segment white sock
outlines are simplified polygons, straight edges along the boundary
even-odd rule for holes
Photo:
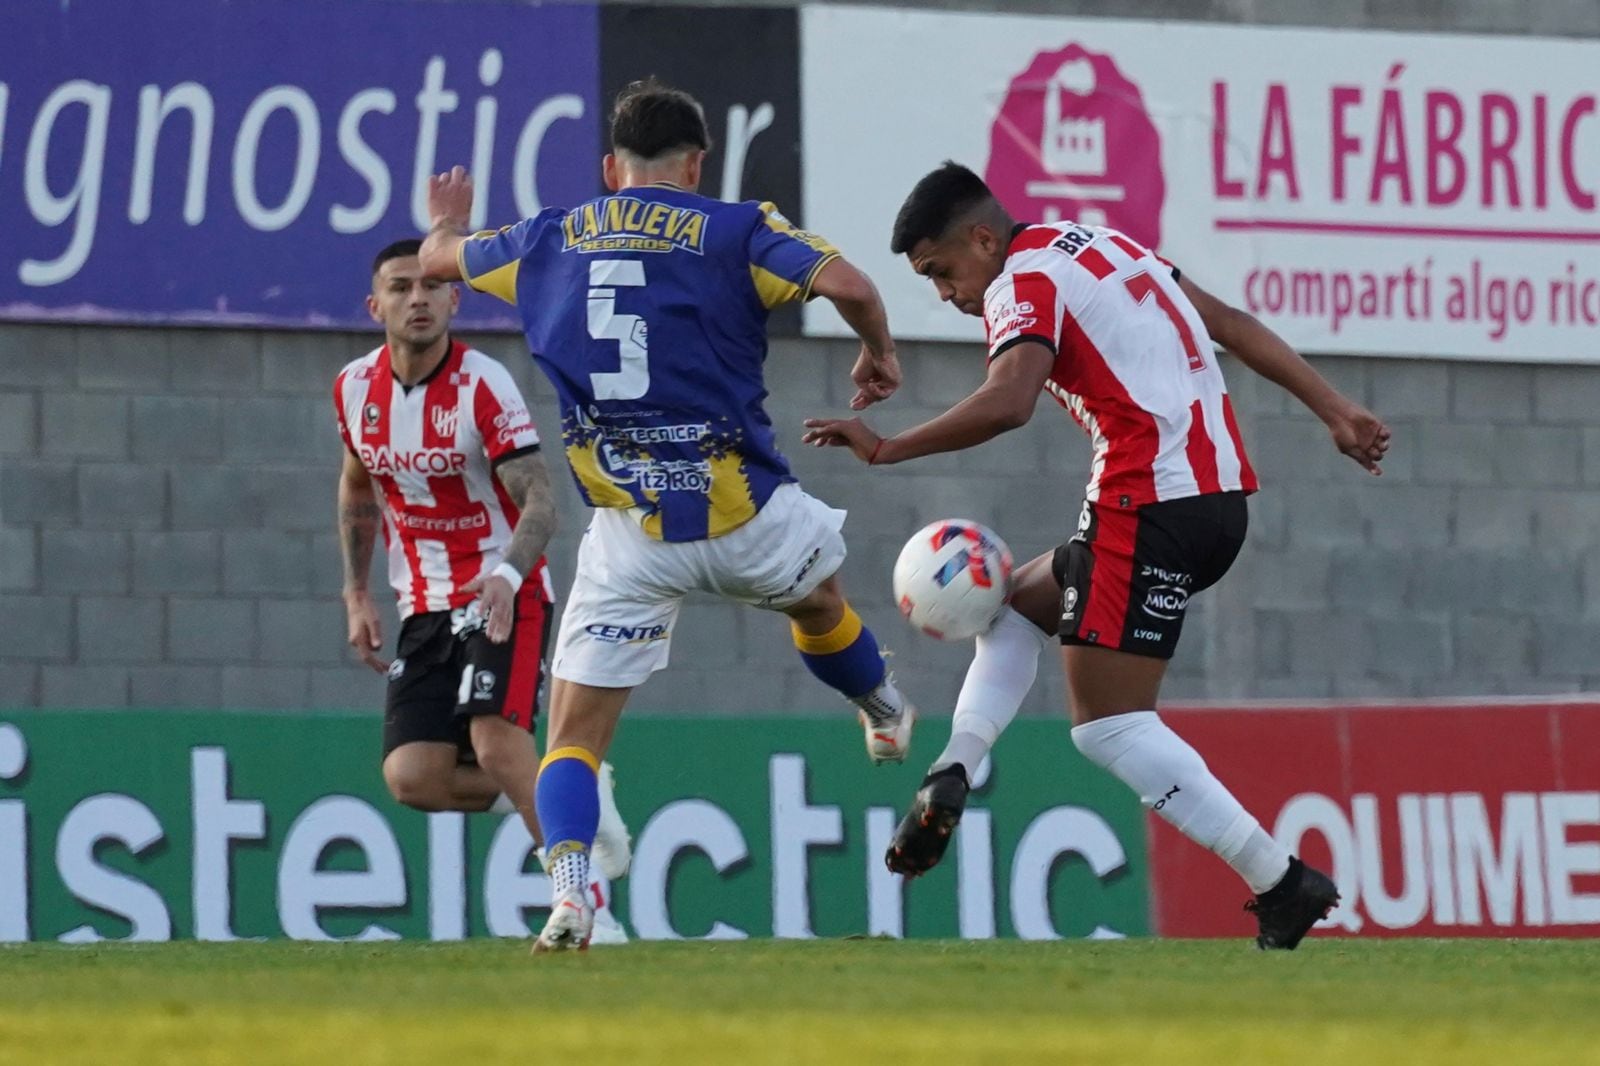
[[[990,631],[977,637],[974,656],[956,701],[950,740],[930,770],[930,774],[958,762],[966,769],[969,780],[1007,726],[1013,720],[1036,679],[1039,657],[1050,639],[1016,610],[1006,607]]]
[[[552,883],[552,898],[558,900],[569,892],[575,890],[581,893],[590,886],[588,851],[579,847],[574,847],[549,860],[549,873]]]
[[[865,712],[870,721],[877,724],[898,719],[905,709],[905,699],[895,686],[891,677],[886,673],[884,679],[877,688],[862,696],[851,698],[851,702]]]
[[[1277,884],[1288,870],[1289,855],[1210,772],[1200,754],[1162,722],[1154,710],[1115,715],[1072,728],[1073,743],[1088,758],[1117,777],[1139,794],[1141,802],[1192,840],[1220,855],[1258,895]]]
[[[508,795],[502,792],[493,802],[488,809],[488,813],[503,814],[517,813],[518,808]]]
[[[588,875],[589,881],[589,901],[596,911],[609,908],[611,897],[610,883],[608,879],[591,868]],[[549,875],[551,873],[544,846],[535,849],[535,854],[541,868]],[[552,898],[559,895],[552,880]]]

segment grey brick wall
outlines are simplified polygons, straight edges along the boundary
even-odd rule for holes
[[[340,448],[328,420],[328,384],[340,364],[370,347],[369,337],[325,334],[0,325],[0,706],[375,707],[383,682],[344,656],[332,495]],[[1572,692],[1600,681],[1600,426],[1600,369],[1317,358],[1323,372],[1392,421],[1397,445],[1382,480],[1370,479],[1332,452],[1320,427],[1275,389],[1230,366],[1242,427],[1266,486],[1252,504],[1252,538],[1229,580],[1197,600],[1167,691],[1174,698],[1381,696]],[[810,491],[852,511],[846,579],[858,608],[891,648],[905,686],[935,714],[949,709],[968,651],[911,635],[888,603],[889,566],[907,533],[932,518],[964,514],[990,521],[1022,558],[1048,549],[1071,528],[1088,453],[1079,432],[1050,408],[1021,431],[973,452],[870,473],[836,455],[796,447],[801,417],[843,408],[850,345],[790,340],[777,344],[769,370],[775,418]],[[903,0],[907,6],[1401,29],[1587,36],[1600,35],[1600,5],[1590,0],[1000,0]],[[676,638],[672,667],[636,696],[635,712],[840,711],[798,665],[781,619],[713,602],[690,602]],[[877,420],[891,430],[936,413],[978,380],[982,363],[960,346],[910,345],[906,390]],[[552,395],[512,338],[472,338],[511,367],[545,426],[554,427]],[[584,515],[567,480],[558,479],[564,524],[551,552],[560,585],[568,582]],[[1061,707],[1060,670],[1047,663],[1027,711]]]
[[[328,385],[339,366],[371,344],[368,336],[10,326],[0,328],[0,575],[0,674],[7,704],[280,707],[377,706],[383,681],[345,656],[332,497],[340,451],[328,412]],[[1265,490],[1253,501],[1251,541],[1227,582],[1198,599],[1168,686],[1172,698],[1387,696],[1568,692],[1600,683],[1600,491],[1600,432],[1587,426],[1600,404],[1600,369],[1315,358],[1328,377],[1392,421],[1396,447],[1382,479],[1369,478],[1333,451],[1321,427],[1277,389],[1230,364],[1228,377]],[[853,348],[842,341],[776,341],[769,366],[773,416],[808,489],[851,512],[845,580],[859,609],[889,647],[907,688],[934,712],[950,707],[969,652],[911,634],[890,605],[888,574],[903,538],[925,521],[958,514],[991,522],[1022,559],[1050,549],[1072,528],[1086,470],[1087,442],[1050,402],[1026,428],[972,452],[871,472],[836,454],[797,447],[802,417],[843,409]],[[670,668],[635,697],[638,712],[841,711],[834,698],[799,667],[782,619],[712,601],[686,605]],[[938,413],[981,379],[982,359],[962,345],[908,344],[906,388],[874,421],[894,430]],[[545,427],[555,426],[553,394],[512,337],[471,338],[510,366]],[[564,522],[551,554],[560,586],[568,583],[585,514],[563,473],[557,480]],[[1039,714],[1062,705],[1059,669],[1048,663],[1028,709]]]

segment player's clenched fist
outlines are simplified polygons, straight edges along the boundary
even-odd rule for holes
[[[1381,475],[1380,464],[1389,448],[1391,433],[1387,426],[1373,413],[1358,404],[1350,402],[1325,420],[1336,446],[1343,453],[1374,475]]]
[[[893,351],[878,353],[864,343],[857,361],[851,373],[851,377],[858,390],[849,405],[852,410],[861,410],[872,404],[889,398],[898,388],[902,380],[901,368],[896,355]]]

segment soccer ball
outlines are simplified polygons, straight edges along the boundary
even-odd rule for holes
[[[957,518],[933,522],[912,536],[899,555],[893,570],[893,591],[901,612],[911,624],[934,638],[953,641],[969,639],[988,630],[1009,599],[1013,556],[998,535],[978,523]]]

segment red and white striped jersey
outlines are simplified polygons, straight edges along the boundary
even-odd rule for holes
[[[494,475],[494,462],[537,446],[540,441],[526,406],[510,374],[497,360],[453,340],[447,357],[430,376],[408,389],[395,379],[386,345],[345,366],[333,388],[338,426],[344,442],[370,474],[382,500],[390,582],[398,595],[400,616],[461,608],[475,597],[461,588],[500,563],[521,510]],[[553,587],[543,557],[524,581],[543,589],[546,601],[553,601]]]
[[[1197,310],[1182,292],[1171,264],[1115,230],[1065,221],[1020,228],[1012,240],[1002,272],[985,294],[985,318],[990,360],[1024,339],[1044,343],[1057,354],[1046,388],[1089,434],[1095,451],[1087,499],[1125,507],[1225,491],[1255,491],[1258,482],[1247,458],[1212,343]]]

